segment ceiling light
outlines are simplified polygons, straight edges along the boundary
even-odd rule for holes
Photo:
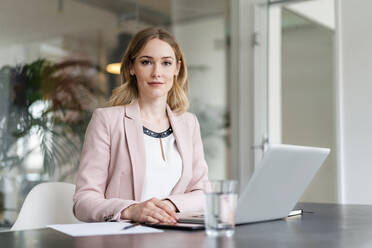
[[[121,64],[119,63],[110,63],[112,64],[108,64],[106,67],[106,71],[113,74],[120,74],[120,70]]]

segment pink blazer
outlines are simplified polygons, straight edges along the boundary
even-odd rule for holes
[[[143,189],[146,167],[145,147],[140,117],[140,111],[138,102],[127,106],[120,106],[95,109],[90,122],[86,131],[85,140],[81,156],[81,160],[77,176],[76,189],[73,200],[74,204],[73,208],[75,216],[80,220],[86,222],[119,220],[122,210],[131,205],[140,201]],[[204,205],[203,190],[203,181],[207,179],[208,171],[204,156],[199,124],[196,117],[188,112],[178,116],[167,106],[167,112],[183,163],[181,176],[168,198],[175,204],[179,211],[195,211],[202,210]]]

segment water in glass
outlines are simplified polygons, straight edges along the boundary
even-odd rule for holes
[[[207,235],[214,236],[232,236],[234,232],[235,220],[235,210],[237,202],[237,193],[227,193],[211,192],[206,194],[206,206],[205,223],[206,231]]]

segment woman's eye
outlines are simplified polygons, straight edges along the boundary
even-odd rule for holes
[[[169,61],[165,61],[163,63],[165,66],[169,66],[173,64]]]
[[[147,65],[151,64],[151,61],[149,60],[142,60],[141,63],[143,65]]]

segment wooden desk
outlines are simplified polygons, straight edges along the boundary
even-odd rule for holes
[[[301,208],[315,213],[306,213],[302,216],[293,217],[282,220],[237,226],[235,236],[231,238],[208,238],[203,231],[192,232],[178,231],[167,231],[157,234],[123,235],[85,237],[73,238],[51,229],[41,229],[29,231],[23,231],[0,233],[0,248],[20,247],[39,248],[54,248],[65,247],[88,248],[103,247],[107,248],[124,247],[144,248],[189,247],[195,248],[202,247],[230,248],[237,247],[281,247],[285,248],[298,247],[334,248],[351,247],[372,247],[372,206],[362,205],[311,204],[297,204]]]

